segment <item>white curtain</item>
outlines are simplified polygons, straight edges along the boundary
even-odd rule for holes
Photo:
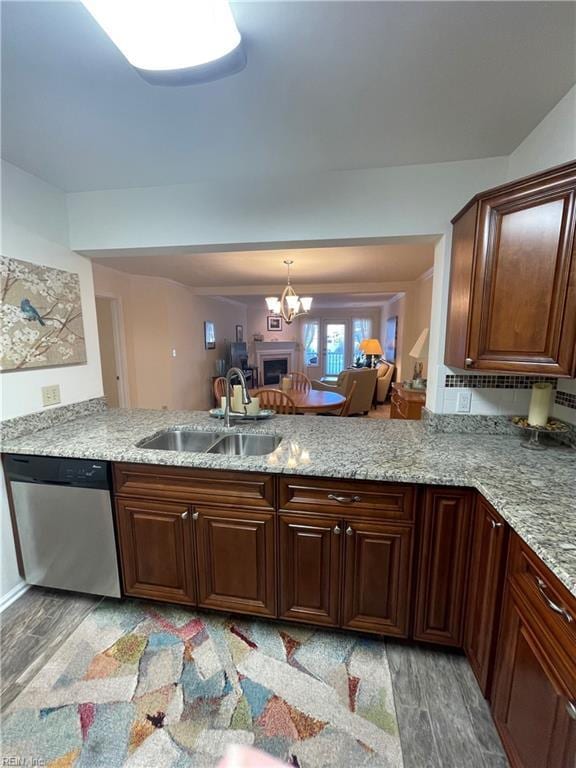
[[[307,365],[311,355],[318,354],[318,342],[317,344],[319,326],[318,321],[309,321],[303,323],[303,337],[304,359],[304,364]]]

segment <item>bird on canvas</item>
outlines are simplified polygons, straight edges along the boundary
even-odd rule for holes
[[[29,321],[38,321],[41,326],[45,326],[45,323],[38,311],[32,304],[28,298],[23,298],[20,304],[20,308],[25,318]]]

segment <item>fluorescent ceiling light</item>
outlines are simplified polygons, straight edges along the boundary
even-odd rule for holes
[[[150,82],[166,84],[182,84],[213,79],[238,71],[245,65],[245,57],[241,45],[241,39],[228,0],[82,0],[83,4],[131,64]]]

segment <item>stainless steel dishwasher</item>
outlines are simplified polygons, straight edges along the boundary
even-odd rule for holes
[[[121,593],[113,515],[109,463],[100,461],[19,455],[5,455],[4,465],[12,496],[17,538],[26,582],[30,584],[108,596],[120,597]]]

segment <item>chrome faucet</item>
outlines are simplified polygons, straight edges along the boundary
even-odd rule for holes
[[[247,384],[244,373],[238,367],[231,367],[226,374],[226,404],[224,416],[224,427],[230,427],[230,416],[231,394],[231,379],[235,376],[240,379],[240,384],[242,388],[242,404],[247,405],[251,403],[251,398],[247,388]]]

